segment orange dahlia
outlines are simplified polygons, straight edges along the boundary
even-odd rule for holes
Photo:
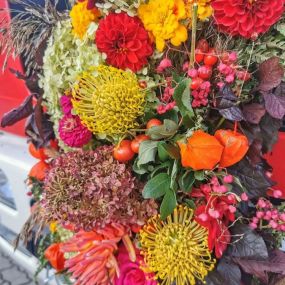
[[[217,24],[221,31],[223,31],[234,36],[236,35],[240,35],[246,38],[254,38],[263,33],[267,32],[271,26],[277,22],[281,17],[284,10],[284,6],[285,2],[284,0],[212,0],[211,4],[214,11],[214,17]]]

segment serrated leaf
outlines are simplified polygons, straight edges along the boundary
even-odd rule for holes
[[[233,240],[229,248],[230,256],[235,257],[243,258],[260,260],[264,260],[268,258],[268,254],[267,247],[262,237],[260,236],[246,225],[242,224],[237,224],[231,229],[232,237],[233,235]]]
[[[151,128],[147,130],[146,134],[151,137],[152,140],[157,140],[171,137],[175,135],[179,127],[178,124],[171,120],[165,119],[163,125],[151,127]]]
[[[171,190],[169,189],[166,193],[164,197],[163,198],[160,208],[160,212],[161,218],[162,220],[166,219],[169,215],[171,215],[176,207],[177,204],[176,195],[173,190]]]
[[[170,188],[171,179],[169,175],[165,173],[160,173],[147,182],[143,190],[143,196],[145,199],[149,199],[151,198],[156,199],[166,194],[166,193]]]
[[[273,56],[259,65],[259,76],[260,82],[258,88],[259,90],[263,91],[267,91],[271,90],[279,85],[284,75],[284,70],[281,64],[280,65],[280,60],[277,56]]]
[[[138,164],[137,162],[138,167],[145,164],[156,161],[155,160],[155,159],[157,152],[158,146],[158,142],[149,140],[145,141],[143,141],[140,145],[139,149]]]
[[[191,79],[185,79],[181,81],[175,89],[174,92],[173,97],[175,101],[177,106],[183,117],[188,116],[190,117],[194,117],[194,113],[193,109],[191,105],[190,90]]]

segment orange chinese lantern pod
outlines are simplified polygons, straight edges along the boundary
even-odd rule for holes
[[[61,243],[55,243],[48,247],[45,252],[45,258],[49,261],[53,268],[57,270],[57,271],[61,271],[65,269],[64,266],[65,261],[64,254],[60,249],[61,249]]]
[[[29,152],[33,157],[41,160],[45,160],[49,158],[48,157],[45,153],[45,152],[44,148],[39,148],[37,149],[33,143],[30,143],[29,146]]]
[[[179,142],[178,143],[180,150],[182,162],[182,166],[186,167],[190,167],[194,170],[209,170],[214,168],[219,162],[221,158],[223,150],[223,147],[217,139],[213,136],[208,134],[203,131],[199,130],[200,131],[195,131],[193,135],[189,138],[187,144]]]
[[[244,157],[247,152],[249,148],[249,143],[247,137],[237,132],[230,130],[220,130],[216,131],[215,136],[224,147],[224,149],[220,163],[221,168],[222,167],[228,167],[238,162]]]
[[[32,177],[37,179],[41,181],[43,181],[45,179],[46,173],[49,168],[49,166],[46,162],[42,161],[40,161],[34,165],[31,169],[29,173],[29,177]]]

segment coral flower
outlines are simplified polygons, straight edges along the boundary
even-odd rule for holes
[[[141,20],[137,17],[131,17],[126,13],[111,13],[99,22],[99,26],[96,35],[96,44],[99,51],[105,53],[107,56],[107,62],[111,65],[124,70],[128,68],[134,72],[138,71],[148,63],[148,57],[152,55],[153,49],[148,33],[144,28]]]
[[[60,120],[59,125],[59,134],[62,141],[67,145],[71,147],[81,147],[85,145],[90,141],[92,137],[92,133],[82,124],[80,118],[77,116],[70,115],[66,115]]]
[[[223,147],[219,141],[215,137],[208,134],[200,130],[194,133],[188,140],[186,144],[180,142],[178,143],[180,148],[182,163],[183,167],[190,167],[196,170],[208,169],[208,170],[212,169],[217,165],[221,158],[223,150]]]
[[[254,38],[258,35],[267,32],[271,26],[277,22],[281,17],[284,11],[284,0],[212,0],[211,4],[213,8],[214,12],[214,17],[217,24],[219,28],[223,31],[232,35],[240,35],[246,38]]]
[[[144,25],[147,30],[152,33],[153,37],[155,38],[156,46],[159,51],[163,51],[165,47],[165,41],[170,40],[174,46],[179,46],[181,43],[186,41],[188,36],[186,27],[180,23],[180,19],[181,20],[186,18],[186,12],[185,5],[183,0],[151,0],[146,4],[141,5],[138,10],[138,14]]]
[[[76,234],[68,241],[62,245],[62,251],[65,253],[76,253],[76,255],[72,257],[65,262],[65,266],[72,275],[72,277],[77,280],[74,285],[107,285],[112,284],[116,275],[119,275],[119,269],[117,261],[114,255],[114,253],[118,248],[117,244],[125,234],[125,230],[122,226],[113,224],[106,226],[103,230],[87,232],[81,231]]]
[[[100,65],[92,70],[83,73],[78,82],[74,87],[73,92],[73,106],[83,122],[94,134],[118,135],[126,133],[130,129],[138,126],[136,119],[144,113],[145,94],[140,87],[138,83],[137,78],[134,73],[122,70],[109,66]]]
[[[95,22],[101,14],[97,8],[88,9],[87,6],[88,4],[86,0],[78,3],[74,5],[70,13],[73,29],[73,34],[81,39],[83,39],[91,22]]]
[[[141,231],[140,236],[142,251],[146,265],[143,269],[147,272],[154,272],[156,278],[162,280],[162,284],[169,284],[184,285],[185,283],[193,285],[196,284],[196,279],[203,281],[209,272],[214,268],[215,260],[212,259],[207,243],[208,234],[206,229],[199,225],[193,218],[193,210],[187,207],[179,206],[172,215],[168,217],[166,221],[162,221],[158,215],[150,219]]]
[[[44,254],[46,259],[49,261],[53,268],[57,270],[57,271],[61,271],[64,270],[64,266],[65,260],[64,255],[61,251],[61,243],[55,243],[51,245],[46,249]]]

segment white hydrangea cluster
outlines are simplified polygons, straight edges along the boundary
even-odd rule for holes
[[[49,40],[47,48],[44,55],[43,74],[40,79],[40,85],[44,91],[44,97],[49,113],[54,124],[55,133],[57,138],[59,138],[58,131],[58,124],[63,115],[60,108],[60,98],[69,87],[75,82],[78,75],[91,66],[97,66],[104,62],[103,55],[98,51],[94,41],[94,36],[98,25],[94,23],[91,24],[84,39],[80,40],[75,38],[72,33],[72,27],[70,19],[58,23],[58,24]],[[62,141],[59,140],[60,146],[66,150],[71,149],[64,145]]]
[[[137,14],[137,10],[140,5],[146,2],[146,0],[104,0],[103,3],[96,3],[96,6],[102,10],[104,14],[108,14],[109,12],[114,11],[117,13],[119,13],[123,11],[128,13],[130,17],[131,16],[135,16]]]

